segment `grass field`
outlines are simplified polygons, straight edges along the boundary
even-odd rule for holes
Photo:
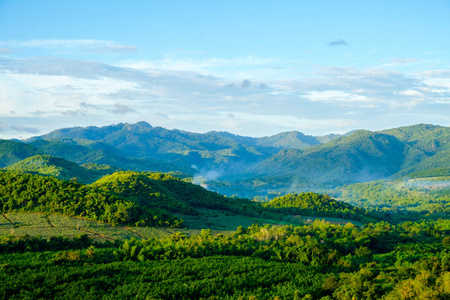
[[[179,215],[185,222],[184,224],[186,228],[161,228],[139,227],[116,227],[106,224],[83,219],[79,218],[59,215],[49,215],[34,213],[14,213],[0,214],[0,235],[10,235],[21,236],[25,235],[34,236],[40,236],[44,238],[49,238],[55,236],[60,236],[73,237],[81,234],[85,234],[94,239],[100,241],[110,240],[110,241],[134,238],[141,239],[148,239],[152,237],[161,238],[169,237],[175,233],[180,232],[190,236],[199,234],[202,228],[206,228],[210,229],[212,234],[234,232],[238,226],[248,227],[255,223],[262,225],[266,224],[281,225],[312,223],[316,220],[324,220],[331,223],[338,224],[346,224],[350,221],[342,219],[322,217],[298,216],[287,216],[285,221],[279,221],[253,218],[242,216],[233,215],[228,212],[204,209],[200,216],[193,216]],[[357,226],[362,226],[363,224],[359,222],[352,221],[350,222]]]
[[[93,239],[101,241],[110,240],[110,241],[128,239],[133,237],[139,239],[147,239],[152,237],[161,238],[169,237],[173,234],[179,232],[189,235],[195,235],[199,234],[202,228],[209,228],[206,224],[208,220],[197,220],[199,225],[201,224],[206,226],[195,228],[182,228],[184,229],[166,228],[134,227],[116,227],[106,224],[83,219],[79,218],[59,215],[49,215],[34,213],[9,213],[7,214],[0,214],[0,235],[10,235],[21,236],[25,235],[34,236],[40,236],[44,238],[49,238],[55,236],[60,236],[73,237],[82,234],[86,234]],[[215,226],[217,229],[211,228],[212,233],[227,232],[236,229],[231,227]],[[221,222],[225,221],[219,218]]]

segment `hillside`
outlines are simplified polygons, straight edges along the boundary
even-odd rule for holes
[[[410,126],[387,130],[383,132],[394,136],[406,145],[407,152],[405,154],[405,158],[403,162],[402,169],[398,175],[402,176],[412,172],[415,172],[438,168],[450,167],[450,160],[448,159],[450,156],[450,128],[425,124],[420,124],[418,125]]]
[[[268,137],[256,138],[240,136],[225,132],[209,132],[204,134],[154,127],[145,122],[140,122],[133,124],[121,124],[101,127],[77,127],[56,130],[48,134],[32,138],[25,141],[41,149],[44,153],[60,157],[80,163],[93,162],[112,165],[123,169],[171,171],[176,170],[188,173],[207,173],[211,170],[221,173],[239,173],[242,169],[247,168],[269,157],[282,149],[299,149],[319,144],[318,138],[311,136],[307,136],[299,132],[287,132]],[[115,162],[107,157],[118,157],[122,159],[141,159],[145,168],[137,169],[132,162]]]
[[[396,218],[414,219],[416,218],[423,219],[426,215],[433,214],[435,218],[439,217],[446,218],[450,215],[450,169],[443,168],[421,172],[413,173],[409,176],[392,180],[382,180],[358,183],[342,186],[329,191],[334,197],[361,207],[370,208],[377,208],[381,210],[395,213]]]
[[[11,165],[5,168],[5,170],[31,173],[36,174],[52,176],[64,180],[69,180],[73,179],[83,183],[91,183],[102,177],[102,176],[116,172],[118,169],[110,166],[94,164],[92,163],[81,166],[77,164],[64,159],[47,155],[36,155],[38,156],[33,156]]]
[[[4,166],[20,161],[29,155],[44,154],[60,157],[79,164],[90,163],[112,166],[123,170],[164,172],[177,171],[196,177],[195,181],[202,181],[208,184],[210,188],[224,194],[251,197],[262,195],[328,189],[347,184],[392,178],[399,178],[410,174],[434,169],[450,167],[450,129],[446,127],[422,124],[375,132],[361,130],[342,135],[331,135],[320,137],[309,136],[295,131],[282,133],[268,137],[256,138],[240,136],[225,132],[209,132],[204,134],[154,127],[144,122],[133,124],[122,124],[100,127],[79,127],[56,130],[48,134],[32,138],[23,143],[11,141],[4,142],[3,161]],[[17,148],[10,151],[9,147]]]
[[[450,128],[422,124],[378,132],[373,132],[361,130],[332,140],[326,143],[301,149],[283,150],[241,173],[237,180],[230,177],[226,188],[240,190],[244,193],[257,190],[262,194],[266,193],[279,192],[283,193],[295,191],[321,190],[342,185],[391,178],[398,178],[412,173],[434,169],[450,167],[450,153],[449,149],[450,133]]]
[[[30,143],[41,152],[49,155],[63,158],[67,160],[75,162],[79,164],[94,163],[101,165],[109,165],[120,169],[140,171],[159,171],[164,172],[176,170],[186,172],[192,172],[191,167],[178,164],[173,164],[160,160],[152,158],[139,158],[127,157],[126,154],[105,143],[85,140],[62,138],[57,138],[48,140],[38,139]]]
[[[291,185],[295,180],[298,185],[309,186],[335,186],[353,182],[368,181],[387,177],[399,171],[403,160],[403,153],[405,145],[390,135],[365,131],[359,131],[349,136],[337,138],[325,144],[311,147],[300,150],[283,150],[249,170],[249,175],[256,177],[273,177],[285,180],[290,178],[290,182],[284,185]]]
[[[255,217],[264,216],[275,219],[281,216],[276,210],[270,209],[266,209],[256,202],[238,198],[229,198],[214,192],[209,191],[200,186],[182,180],[168,174],[160,173],[147,173],[131,172],[117,172],[94,182],[91,186],[103,191],[111,193],[124,198],[129,199],[138,204],[147,207],[164,210],[171,213],[195,216],[201,214],[203,209],[226,211],[233,214]]]
[[[20,161],[24,159],[35,155],[42,154],[42,151],[35,147],[31,145],[24,143],[15,141],[7,140],[0,140],[0,168],[5,167]]]
[[[378,217],[370,213],[363,209],[354,206],[345,202],[333,200],[328,195],[309,192],[307,193],[289,194],[275,198],[268,202],[262,205],[265,207],[277,208],[285,214],[315,216],[323,216],[344,218],[366,222],[375,221]]]
[[[63,181],[50,176],[45,176],[14,172],[0,171],[0,209],[2,213],[18,211],[49,213],[56,213],[71,216],[77,216],[113,224],[124,224],[135,223],[140,225],[177,226],[181,225],[181,220],[173,215],[174,213],[194,216],[199,215],[198,209],[209,209],[227,211],[231,213],[249,216],[258,216],[264,212],[266,216],[273,214],[277,218],[276,212],[262,208],[258,203],[243,199],[228,198],[167,174],[157,173],[119,172],[106,176],[90,185],[85,185],[70,181]]]
[[[47,213],[60,214],[72,216],[78,216],[97,221],[113,224],[141,222],[147,222],[158,226],[157,217],[154,221],[153,216],[157,216],[158,212],[147,209],[136,204],[129,200],[115,196],[110,193],[74,182],[63,181],[52,177],[46,177],[38,175],[24,174],[0,171],[0,208],[2,213],[16,211],[21,211]],[[167,219],[167,215],[159,216],[159,220],[163,217]],[[175,220],[176,218],[166,220],[171,222]]]

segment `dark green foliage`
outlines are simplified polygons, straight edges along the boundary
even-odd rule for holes
[[[22,160],[29,157],[36,155],[41,154],[40,150],[33,146],[25,143],[15,141],[5,140],[0,140],[0,167],[4,167],[13,164]]]
[[[6,236],[0,236],[0,253],[29,252],[59,251],[62,250],[78,250],[92,246],[99,247],[112,246],[110,242],[100,243],[95,242],[86,235],[84,234],[72,238],[62,237],[64,236],[53,237],[49,239],[42,239],[38,237],[34,237],[26,236],[22,237]]]

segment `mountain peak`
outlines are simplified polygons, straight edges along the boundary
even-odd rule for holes
[[[150,124],[144,121],[140,121],[138,122],[137,122],[133,125],[143,128],[149,128],[147,129],[153,128]]]

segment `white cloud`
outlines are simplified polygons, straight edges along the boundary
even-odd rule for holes
[[[405,90],[407,91],[402,91],[397,94],[408,96],[417,97],[423,97],[424,95],[422,93],[415,90]]]
[[[310,76],[292,77],[289,81],[273,78],[262,80],[258,77],[222,76],[207,76],[203,70],[214,70],[222,75],[238,67],[240,60],[224,60],[214,59],[195,62],[184,66],[168,59],[168,65],[155,63],[144,65],[113,66],[96,62],[56,59],[19,60],[0,58],[0,88],[2,92],[0,104],[0,117],[8,119],[8,126],[2,129],[2,135],[18,133],[12,128],[37,128],[41,133],[60,127],[79,125],[104,125],[120,122],[133,122],[144,120],[159,126],[195,131],[224,130],[247,135],[267,135],[289,130],[299,130],[309,134],[323,134],[338,130],[344,132],[357,128],[382,129],[391,126],[377,127],[394,122],[392,114],[396,115],[395,122],[416,123],[438,123],[445,126],[447,121],[445,105],[450,102],[450,82],[446,77],[446,70],[435,70],[413,75],[381,69],[366,69],[319,67]],[[249,59],[245,63],[259,68],[267,65],[269,61]],[[32,130],[24,131],[20,134],[32,134]],[[222,67],[226,69],[224,73],[219,72]]]
[[[303,96],[311,101],[332,102],[365,102],[370,101],[366,96],[348,93],[343,91],[329,90],[325,90],[327,91],[313,91],[309,92],[307,95]]]
[[[177,59],[167,58],[159,60],[148,60],[132,61],[126,62],[121,65],[123,67],[128,67],[136,69],[142,69],[146,70],[151,69],[176,70],[181,71],[197,71],[209,68],[226,67],[237,67],[254,66],[269,65],[280,61],[277,59],[262,59],[251,56],[228,59],[217,58],[201,59]]]
[[[133,46],[120,45],[113,41],[103,40],[81,39],[70,39],[66,40],[60,39],[41,39],[39,40],[18,41],[16,40],[0,41],[0,46],[4,46],[12,48],[39,48],[56,51],[59,50],[75,50],[83,52],[94,53],[110,53],[137,51],[137,48]]]
[[[450,89],[450,77],[443,77],[441,78],[429,78],[424,80],[424,83],[431,87],[438,88],[443,88]]]

